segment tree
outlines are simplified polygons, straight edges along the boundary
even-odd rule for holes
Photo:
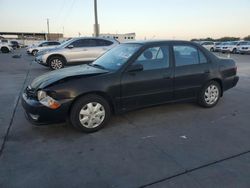
[[[237,37],[223,37],[216,40],[219,41],[224,42],[227,41],[237,41],[241,39]]]
[[[190,40],[192,41],[214,41],[214,39],[210,37],[207,37],[207,38],[193,39]]]
[[[244,38],[245,41],[250,41],[250,35],[249,35],[245,37]]]

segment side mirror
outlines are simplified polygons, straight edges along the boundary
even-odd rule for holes
[[[143,71],[143,65],[139,64],[133,64],[128,68],[128,72],[136,72]]]
[[[68,49],[71,49],[75,47],[72,45],[67,46]]]

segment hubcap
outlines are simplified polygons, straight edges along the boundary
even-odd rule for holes
[[[205,94],[204,98],[205,96],[205,101],[208,105],[212,105],[216,103],[219,97],[219,90],[217,86],[215,85],[211,85],[206,89]]]
[[[82,125],[87,128],[95,128],[97,127],[104,121],[105,117],[105,110],[103,106],[99,103],[95,102],[91,102],[91,103],[86,104],[81,110],[79,114],[79,119]]]
[[[59,59],[55,59],[51,61],[51,65],[52,69],[56,70],[57,69],[61,69],[63,66],[63,64],[61,60]]]

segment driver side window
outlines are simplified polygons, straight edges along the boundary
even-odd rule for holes
[[[154,47],[148,48],[142,52],[142,53],[137,59],[134,63],[143,65],[143,67],[144,71],[149,70],[154,70],[158,69],[167,68],[169,67],[169,47],[167,46],[157,46],[159,47]]]

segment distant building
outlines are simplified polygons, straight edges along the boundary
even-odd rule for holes
[[[120,42],[124,42],[131,41],[135,40],[136,34],[137,33],[133,33],[119,34],[113,34],[107,33],[109,34],[100,34],[100,37],[114,39],[118,40]]]
[[[38,33],[22,32],[0,32],[1,37],[7,38],[11,38],[9,37],[14,38],[22,40],[56,40],[56,41],[62,38],[63,38],[63,34],[61,33],[49,33],[51,34],[45,33]],[[7,37],[5,37],[6,35]]]

